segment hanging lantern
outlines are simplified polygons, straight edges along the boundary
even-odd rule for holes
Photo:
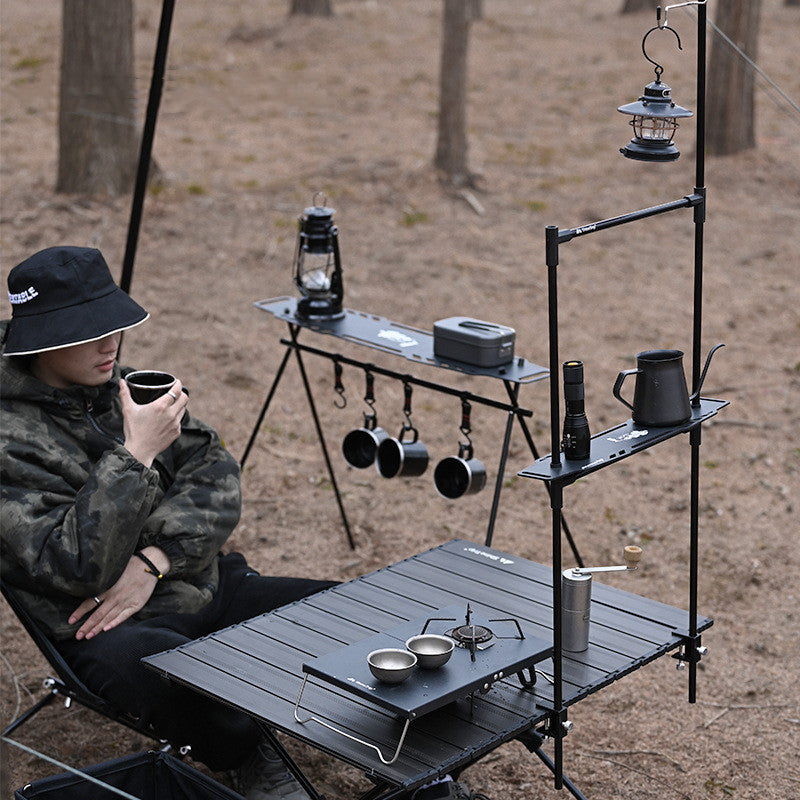
[[[298,221],[298,236],[294,267],[294,281],[301,295],[297,305],[297,315],[304,318],[332,319],[342,317],[343,285],[338,243],[338,229],[333,223],[334,209],[323,205],[315,205],[305,209]]]
[[[672,140],[679,125],[677,119],[692,116],[692,112],[674,103],[671,98],[671,88],[666,84],[657,80],[645,86],[644,93],[637,101],[619,107],[618,111],[633,116],[629,123],[633,129],[633,139],[619,151],[628,158],[646,161],[672,161],[678,159],[680,152]]]
[[[682,49],[680,38],[675,30],[666,25],[666,17],[661,22],[661,6],[657,10],[657,25],[649,30],[643,38],[641,47],[645,58],[655,66],[655,81],[645,86],[643,95],[637,101],[618,107],[619,112],[633,116],[629,123],[633,129],[633,139],[619,151],[628,158],[644,161],[675,161],[681,154],[672,140],[679,126],[677,119],[693,116],[692,112],[674,103],[671,96],[671,88],[660,80],[664,69],[646,53],[645,44],[648,36],[655,30],[668,30],[673,32],[677,38],[678,48]]]

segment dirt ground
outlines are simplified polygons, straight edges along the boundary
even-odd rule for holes
[[[320,189],[336,210],[348,306],[429,330],[439,318],[464,314],[516,328],[516,352],[541,365],[548,360],[544,227],[574,227],[685,196],[694,187],[694,121],[679,131],[680,161],[668,166],[631,162],[618,155],[629,131],[616,106],[634,99],[653,75],[639,48],[652,16],[618,14],[622,2],[486,0],[485,18],[472,26],[469,63],[469,161],[478,179],[472,202],[442,189],[430,167],[435,144],[441,3],[430,0],[337,0],[332,20],[287,18],[287,0],[178,2],[154,153],[164,178],[147,196],[132,293],[152,314],[151,322],[124,337],[123,362],[172,370],[191,388],[192,411],[217,427],[234,455],[240,458],[280,361],[285,324],[254,308],[256,300],[293,293],[290,275],[297,216]],[[687,704],[687,677],[666,657],[583,701],[570,713],[576,727],[565,742],[565,770],[589,798],[754,798],[784,800],[800,796],[800,644],[798,522],[800,307],[800,156],[798,115],[759,79],[756,149],[736,156],[707,160],[703,351],[722,341],[703,392],[732,403],[704,428],[701,482],[700,611],[714,618],[700,672],[698,703]],[[434,492],[431,475],[397,482],[346,467],[338,443],[362,418],[363,375],[345,367],[346,409],[337,409],[330,361],[306,360],[357,546],[348,548],[296,368],[289,366],[243,473],[243,519],[230,543],[263,572],[350,579],[455,537],[483,542],[492,494],[446,502]],[[618,371],[632,366],[634,353],[657,346],[691,351],[693,224],[688,210],[576,240],[562,247],[559,281],[561,355],[585,361],[588,417],[595,433],[628,416],[610,392]],[[52,190],[56,168],[60,4],[6,0],[2,5],[2,191],[0,217],[3,274],[34,250],[55,244],[97,245],[119,275],[131,200],[58,196]],[[617,563],[623,544],[640,543],[646,552],[641,572],[602,581],[684,608],[688,604],[689,442],[681,436],[567,488],[565,512],[586,564]],[[147,748],[146,741],[79,708],[44,711],[16,739],[74,767]],[[534,459],[515,429],[493,544],[500,550],[550,564],[549,506],[542,485],[515,476]],[[496,800],[555,797],[549,773],[520,746],[512,743],[468,770],[463,779]],[[38,695],[48,668],[3,603],[0,710],[3,726]],[[758,65],[790,98],[800,99],[799,12],[778,0],[764,0]],[[456,399],[417,389],[413,417],[435,460],[456,451],[461,410]],[[694,108],[695,28],[693,15],[677,8],[669,16],[684,45],[655,44],[677,103]],[[395,357],[307,334],[305,342],[503,400],[501,384],[413,366]],[[293,751],[329,799],[352,798],[369,784],[355,771],[294,744]],[[160,8],[157,0],[136,2],[137,95],[144,114]],[[472,414],[475,450],[495,479],[505,417],[482,406]],[[543,453],[549,449],[548,391],[545,381],[522,387],[520,400],[533,411],[532,430]],[[2,766],[9,788],[61,770],[15,749]],[[394,381],[376,379],[378,419],[392,432],[401,425],[402,395]]]

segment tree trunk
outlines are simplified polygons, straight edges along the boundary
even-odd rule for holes
[[[723,155],[732,154],[755,146],[754,97],[755,86],[753,73],[743,59],[720,36],[713,39],[708,70],[707,99],[707,149],[710,155]],[[751,61],[756,62],[761,0],[730,0],[718,5],[716,25]]]
[[[62,0],[62,52],[60,78],[60,102],[58,124],[59,148],[56,192],[118,195],[130,191],[135,173],[137,158],[133,57],[133,0]]]
[[[470,21],[483,20],[484,17],[483,0],[468,0],[469,9],[468,11]]]
[[[435,167],[443,172],[446,180],[453,185],[462,186],[471,182],[467,161],[466,108],[467,58],[470,11],[464,0],[444,0],[442,47],[440,70],[440,91],[437,147],[434,162]]]
[[[301,14],[312,16],[333,16],[334,13],[331,0],[292,0],[290,10],[290,15]]]
[[[665,5],[656,0],[624,0],[623,6],[620,13],[633,13],[648,10],[655,11],[657,5]]]

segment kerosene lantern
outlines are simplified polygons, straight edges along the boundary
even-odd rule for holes
[[[314,319],[334,319],[344,316],[342,271],[338,243],[338,229],[333,223],[334,209],[324,205],[325,198],[317,194],[314,199],[315,205],[308,207],[298,219],[298,231],[297,246],[294,263],[294,281],[301,294],[296,312],[299,317]],[[316,201],[321,197],[320,204]]]

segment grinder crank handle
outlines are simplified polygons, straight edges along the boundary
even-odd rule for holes
[[[630,570],[634,570],[638,568],[638,564],[642,557],[643,551],[640,546],[632,545],[624,546],[623,557],[626,563],[626,569]]]
[[[626,565],[584,568],[586,567],[577,567],[572,570],[575,574],[580,575],[590,574],[604,572],[613,572],[632,571],[638,569],[638,563],[641,559],[643,551],[641,547],[634,545],[629,545],[624,547],[623,556]]]

